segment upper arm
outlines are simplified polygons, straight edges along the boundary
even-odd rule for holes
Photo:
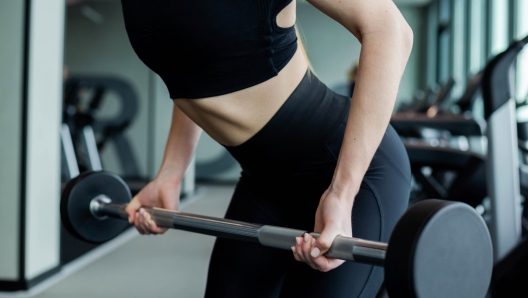
[[[410,30],[405,20],[392,0],[306,0],[312,5],[330,17],[341,24],[346,28],[361,41],[361,36],[367,33],[378,31],[388,31],[401,29],[401,27],[406,30]]]

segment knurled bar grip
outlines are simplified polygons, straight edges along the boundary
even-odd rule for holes
[[[306,231],[266,225],[253,224],[231,220],[179,212],[165,209],[141,207],[151,214],[152,218],[159,227],[172,228],[219,237],[259,243],[265,246],[288,250],[297,243],[295,238],[303,236]],[[385,243],[369,241],[361,239],[341,236],[337,236],[325,256],[333,258],[376,265],[383,266],[387,247]],[[98,201],[97,204],[90,204],[92,215],[103,220],[105,216],[125,219],[129,216],[125,213],[126,204],[117,204]],[[320,233],[310,233],[315,238],[319,237]]]
[[[348,237],[338,235],[334,240],[331,245],[325,256],[332,258],[340,259],[348,261],[360,262],[375,265],[383,266],[387,247],[387,244]],[[306,231],[266,225],[261,227],[258,236],[259,242],[263,245],[287,250],[296,245],[295,237],[303,236]],[[313,232],[311,234],[314,238],[318,238],[321,234]]]

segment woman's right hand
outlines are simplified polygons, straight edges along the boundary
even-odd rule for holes
[[[160,177],[158,177],[149,183],[137,194],[127,206],[126,211],[129,217],[129,222],[135,226],[139,233],[144,235],[153,234],[163,234],[168,228],[164,228],[158,227],[147,212],[142,207],[157,207],[166,209],[177,210],[179,203],[181,181],[175,182],[173,180]]]

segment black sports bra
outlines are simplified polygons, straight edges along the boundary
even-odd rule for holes
[[[246,88],[265,81],[275,76],[291,60],[297,48],[297,39],[294,27],[286,28],[277,27],[276,15],[293,0],[121,0],[126,28],[133,49],[144,63],[161,77],[167,86],[172,99],[183,98],[202,98],[225,94]]]

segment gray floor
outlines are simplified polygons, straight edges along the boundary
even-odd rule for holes
[[[134,238],[118,248],[49,288],[35,297],[42,298],[64,298],[125,297],[129,298],[138,297],[147,297],[151,298],[162,297],[203,297],[209,259],[214,241],[213,237],[180,231],[172,230],[161,236],[139,236]],[[199,199],[187,206],[181,211],[219,217],[223,216],[234,188],[233,186],[203,186],[199,187],[200,195]]]

